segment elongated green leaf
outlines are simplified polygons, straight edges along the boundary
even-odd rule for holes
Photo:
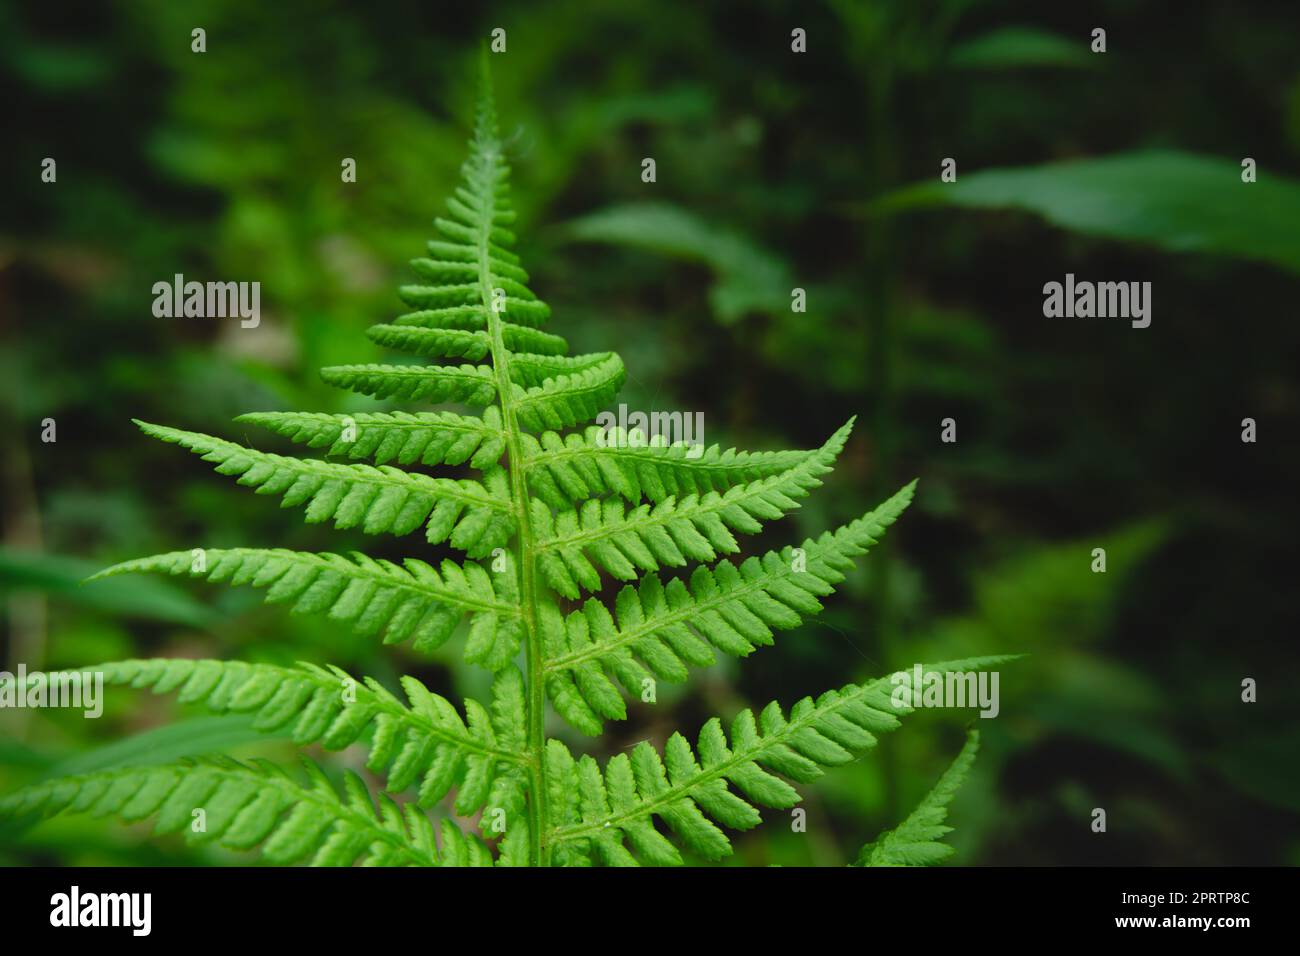
[[[1067,37],[1032,27],[1012,26],[997,29],[959,43],[950,51],[948,63],[952,66],[970,70],[987,70],[1032,67],[1086,67],[1094,64],[1089,36]]]
[[[371,460],[380,465],[394,460],[404,466],[418,462],[427,465],[470,463],[474,468],[487,469],[498,463],[505,446],[499,409],[490,405],[481,417],[465,416],[447,412],[403,413],[360,413],[349,415],[297,412],[248,413],[237,417],[236,422],[255,424],[310,447],[326,449],[324,454]]]
[[[277,549],[195,549],[131,560],[101,571],[89,580],[94,581],[125,573],[152,572],[199,577],[212,581],[266,588],[268,603],[291,603],[294,613],[326,613],[333,619],[349,623],[363,635],[383,631],[385,644],[413,639],[416,650],[429,651],[441,646],[468,615],[482,654],[472,659],[498,669],[515,657],[521,640],[520,610],[513,576],[506,573],[493,575],[470,561],[463,565],[447,560],[437,569],[419,560],[407,559],[402,566],[356,553],[346,557],[328,553],[316,554]]]
[[[211,627],[219,618],[212,610],[169,582],[141,579],[120,579],[95,588],[81,587],[85,580],[102,566],[90,561],[68,556],[0,547],[0,594],[6,595],[31,590],[56,595],[59,601],[91,608],[103,612],[200,628]]]
[[[474,365],[436,366],[364,364],[326,367],[321,369],[322,379],[329,384],[380,398],[392,397],[433,402],[460,402],[483,407],[495,399],[496,390],[490,368]]]
[[[1025,167],[963,172],[956,183],[924,183],[896,192],[882,201],[882,208],[895,210],[945,204],[971,208],[1014,209],[1036,213],[1057,226],[1096,236],[1153,244],[1175,252],[1199,252],[1267,262],[1300,273],[1300,232],[1294,226],[1300,219],[1300,183],[1260,168],[1256,183],[1242,183],[1240,161],[1172,151],[1151,151]]]
[[[136,421],[146,434],[190,449],[216,465],[217,472],[238,477],[239,483],[256,489],[261,494],[282,495],[284,507],[305,504],[307,522],[333,520],[337,528],[359,527],[367,533],[407,534],[428,519],[426,533],[431,544],[446,541],[475,557],[485,556],[508,541],[515,527],[502,476],[498,473],[485,477],[486,485],[471,480],[435,479],[386,466],[376,467],[291,458],[262,452],[206,435]]]
[[[688,261],[704,263],[714,271],[715,283],[710,292],[710,303],[717,318],[724,323],[733,323],[751,311],[771,312],[789,308],[792,283],[787,265],[771,253],[758,247],[737,233],[721,229],[686,210],[666,203],[640,203],[612,206],[566,223],[565,232],[572,240],[634,246]]]
[[[228,753],[238,747],[266,739],[266,735],[255,727],[252,715],[202,716],[180,721],[129,736],[61,760],[49,768],[48,775],[62,777],[132,766],[146,766],[173,762],[181,759]]]
[[[530,489],[550,507],[561,510],[585,499],[615,493],[631,502],[650,501],[725,491],[732,486],[779,474],[817,455],[819,450],[799,451],[746,452],[679,441],[670,445],[660,432],[651,439],[638,429],[591,427],[581,434],[546,432],[537,438],[524,434],[523,445]]]

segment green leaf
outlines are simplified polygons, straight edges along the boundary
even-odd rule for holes
[[[570,221],[563,228],[565,235],[572,240],[630,246],[645,249],[687,261],[705,264],[714,272],[715,281],[710,293],[710,302],[717,318],[725,324],[734,323],[752,310],[768,313],[789,309],[792,283],[788,266],[778,258],[737,233],[718,227],[679,207],[664,203],[640,203],[611,206]]]
[[[1172,151],[1148,151],[1034,166],[963,172],[955,183],[926,182],[893,193],[879,203],[885,211],[946,204],[970,208],[1023,210],[1040,215],[1055,225],[1094,236],[1152,244],[1173,252],[1198,252],[1265,262],[1300,273],[1300,233],[1294,226],[1300,219],[1300,182],[1260,169],[1258,183],[1242,183],[1239,161]]]
[[[1087,67],[1095,65],[1087,37],[1069,38],[1033,27],[1011,26],[991,31],[955,45],[950,52],[948,61],[951,66],[964,69],[977,70],[1031,67]]]
[[[258,729],[251,714],[197,717],[145,731],[61,760],[49,768],[48,775],[61,777],[131,766],[147,766],[168,763],[185,758],[205,756],[216,753],[227,753],[234,748],[266,739],[266,734]]]
[[[180,589],[162,581],[118,579],[93,588],[82,587],[87,578],[99,570],[101,565],[82,559],[39,552],[0,548],[0,593],[8,594],[36,589],[56,596],[60,600],[99,611],[197,628],[209,628],[218,621],[218,616],[209,608]]]

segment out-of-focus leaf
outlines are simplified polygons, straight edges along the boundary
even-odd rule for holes
[[[0,765],[13,766],[40,767],[42,778],[56,778],[127,766],[144,766],[171,762],[186,757],[225,753],[246,744],[268,739],[267,735],[253,728],[254,714],[197,717],[154,729],[57,761],[46,760],[39,764],[25,758],[24,748],[17,746],[0,750]],[[0,844],[12,840],[33,821],[29,819],[0,821]]]
[[[1149,243],[1172,251],[1210,253],[1266,262],[1300,273],[1300,183],[1259,170],[1257,183],[1243,183],[1238,161],[1172,151],[1148,151],[1028,167],[998,169],[962,174],[956,183],[921,183],[896,192],[881,200],[880,209],[895,210],[946,204],[972,208],[1017,209],[1036,213],[1056,225],[1091,235]]]
[[[611,206],[571,221],[562,227],[564,236],[572,240],[623,245],[646,249],[688,261],[703,263],[714,272],[715,282],[710,292],[710,303],[718,320],[730,324],[751,311],[770,313],[790,306],[791,287],[789,268],[783,261],[738,234],[717,228],[691,213],[673,205],[660,203],[642,203]]]
[[[13,767],[28,769],[44,769],[50,766],[53,762],[49,755],[18,740],[5,735],[0,735],[0,767],[8,768]]]
[[[597,98],[589,105],[583,105],[579,110],[583,118],[590,117],[607,130],[633,122],[664,123],[680,123],[705,121],[711,118],[715,110],[715,93],[704,84],[682,84],[663,90],[654,90]]]
[[[215,620],[213,612],[181,590],[165,582],[148,579],[114,579],[81,586],[86,578],[102,569],[102,565],[74,558],[43,553],[0,548],[0,594],[26,590],[36,590],[56,595],[61,599],[108,613],[145,618],[199,628],[207,627]]]
[[[1039,678],[1043,686],[1051,688],[1051,693],[1032,695],[1024,702],[1022,712],[1056,733],[1065,733],[1098,743],[1118,753],[1129,753],[1185,781],[1190,779],[1189,757],[1162,716],[1169,712],[1169,701],[1158,685],[1131,668],[1084,654],[1065,653],[1042,662]],[[1097,707],[1098,688],[1105,688],[1105,706]]]
[[[1085,647],[1100,641],[1112,623],[1118,591],[1113,582],[1129,578],[1168,536],[1167,520],[1151,519],[1089,539],[1032,547],[976,573],[971,612],[936,623],[931,638],[920,641],[916,653],[959,652],[993,643],[1035,653],[1028,667],[1036,667],[1038,658],[1062,654],[1069,647]],[[1106,550],[1107,574],[1096,574],[1090,571],[1094,546]]]
[[[267,736],[253,727],[254,715],[233,714],[197,717],[150,730],[59,761],[49,768],[48,775],[52,777],[68,776],[121,767],[161,764],[187,757],[229,752],[233,749],[248,743],[268,740]]]
[[[7,49],[10,67],[24,80],[39,89],[55,92],[85,89],[105,81],[112,74],[112,62],[102,51],[90,48],[41,44],[25,45],[19,41]]]
[[[1092,65],[1087,39],[1070,39],[1034,27],[1013,26],[995,30],[955,45],[949,53],[949,65],[965,69],[993,69],[1027,67],[1084,67]]]
[[[1290,726],[1261,729],[1235,737],[1211,757],[1211,762],[1228,784],[1266,803],[1300,813],[1300,779],[1295,775],[1296,754],[1300,752],[1300,733]]]

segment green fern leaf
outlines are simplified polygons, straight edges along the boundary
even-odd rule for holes
[[[560,510],[592,497],[616,494],[635,503],[644,498],[652,502],[722,491],[735,485],[777,475],[805,463],[820,450],[747,453],[730,449],[724,452],[716,444],[707,449],[682,442],[669,444],[660,435],[649,441],[637,430],[590,427],[582,434],[563,435],[547,431],[538,438],[525,434],[522,440],[530,489],[549,507]]]
[[[359,861],[372,866],[438,866],[491,865],[491,854],[484,843],[443,820],[443,848],[440,856],[430,820],[416,808],[380,795],[377,809],[362,779],[349,771],[344,778],[344,792],[341,796],[317,765],[304,759],[309,782],[301,785],[279,768],[263,760],[243,763],[224,757],[159,766],[116,769],[39,784],[0,799],[0,817],[53,816],[64,813],[86,813],[96,816],[112,815],[130,823],[156,816],[155,833],[184,832],[188,842],[244,851],[258,847],[269,862],[285,865],[308,860],[312,866],[349,866]]]
[[[939,841],[953,829],[946,825],[947,807],[964,781],[978,751],[979,741],[978,731],[971,730],[961,751],[937,783],[907,819],[894,829],[881,834],[874,842],[863,847],[854,866],[924,866],[938,863],[952,854],[953,849]]]
[[[447,559],[438,569],[412,558],[400,566],[356,552],[347,557],[334,554],[314,554],[278,549],[198,549],[187,552],[173,552],[124,562],[97,573],[90,580],[133,572],[152,572],[199,577],[210,581],[267,588],[267,603],[292,603],[293,613],[325,613],[333,619],[349,623],[362,635],[383,632],[386,645],[413,639],[414,648],[425,653],[442,645],[467,616],[475,652],[469,659],[494,671],[512,661],[518,651],[522,636],[519,605],[513,575],[491,575],[472,561],[460,566]],[[202,556],[202,566],[196,566],[196,555]]]
[[[421,310],[399,316],[393,320],[392,326],[414,329],[475,331],[488,329],[485,309],[473,306],[459,306],[446,309]],[[513,352],[528,352],[546,355],[563,355],[568,349],[567,343],[562,337],[533,328],[502,320],[499,324],[506,348]],[[404,340],[398,335],[389,335],[385,345],[407,351],[418,351],[418,339]]]
[[[334,414],[294,412],[247,413],[236,418],[235,422],[254,424],[309,447],[325,449],[326,455],[372,460],[379,465],[394,461],[404,466],[419,463],[432,466],[441,464],[458,465],[468,462],[472,467],[483,470],[498,464],[505,449],[504,435],[499,410],[489,406],[481,417],[459,415],[451,412]]]
[[[495,400],[496,386],[490,369],[478,365],[435,366],[365,364],[326,367],[321,369],[321,378],[329,384],[379,398],[391,397],[432,402],[460,402],[483,407]]]
[[[822,483],[819,477],[829,471],[852,427],[852,420],[835,433],[818,452],[779,474],[730,488],[722,494],[689,495],[679,501],[669,498],[654,506],[642,505],[627,511],[618,499],[589,500],[578,509],[568,509],[553,515],[539,500],[532,503],[532,523],[538,534],[538,561],[548,584],[564,597],[578,599],[581,590],[595,591],[602,587],[597,564],[617,580],[634,580],[639,570],[655,572],[663,566],[680,567],[691,561],[715,561],[719,553],[730,554],[740,550],[732,531],[753,534],[761,530],[763,520],[773,520],[799,506],[797,500]]]
[[[307,522],[315,523],[333,519],[337,529],[359,527],[367,533],[407,534],[427,521],[426,534],[431,544],[445,541],[475,557],[484,557],[508,541],[515,528],[503,477],[495,472],[482,483],[468,480],[436,479],[391,468],[296,459],[261,452],[206,435],[136,421],[146,434],[190,449],[216,465],[218,473],[237,476],[240,484],[253,487],[261,494],[282,494],[284,506],[307,504]]]

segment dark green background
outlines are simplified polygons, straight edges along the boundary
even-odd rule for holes
[[[148,654],[331,662],[387,680],[412,671],[444,694],[482,693],[483,677],[458,663],[458,641],[433,662],[382,649],[319,619],[294,619],[250,591],[145,579],[79,586],[82,575],[127,557],[202,545],[349,549],[399,558],[423,542],[338,533],[239,489],[190,456],[137,434],[131,417],[282,447],[228,420],[244,410],[372,408],[319,382],[318,365],[383,360],[362,330],[397,313],[405,260],[421,253],[463,156],[477,47],[494,26],[508,30],[508,52],[491,60],[513,164],[523,260],[575,351],[618,348],[629,368],[628,406],[705,411],[707,441],[753,449],[815,446],[854,413],[859,424],[829,484],[755,544],[771,548],[853,519],[911,477],[922,479],[916,503],[819,618],[741,663],[729,661],[633,712],[599,747],[606,753],[775,698],[784,702],[924,660],[1027,651],[1002,672],[1001,716],[980,723],[985,747],[951,814],[958,862],[978,864],[1293,864],[1300,861],[1296,571],[1300,230],[1300,17],[1292,3],[600,3],[184,3],[0,3],[0,83],[6,88],[0,242],[4,665],[62,667]],[[736,863],[838,864],[905,813],[957,750],[970,712],[921,713],[877,751],[808,790],[808,832],[794,834],[780,813],[737,841]],[[0,789],[51,774],[206,750],[288,755],[235,720],[186,712],[169,701],[113,689],[101,721],[51,712],[0,714]],[[0,834],[0,863],[212,863],[233,859],[109,823],[72,819]],[[1153,323],[1043,318],[1041,286],[1069,272],[1082,279],[1153,282]],[[263,322],[153,318],[151,286],[180,272],[192,280],[261,281]],[[938,184],[940,159],[958,159],[958,183]],[[340,183],[341,158],[357,159],[358,183]],[[1259,681],[1259,703],[1240,702],[1242,678]],[[808,290],[808,312],[790,312],[791,287]],[[1108,810],[1108,833],[1090,832],[1092,807]],[[1255,158],[1260,181],[1243,185],[1238,163]],[[1105,55],[1087,50],[1095,26],[1108,30]],[[1107,548],[1108,573],[1090,573],[1093,548]],[[790,52],[791,28],[807,30],[808,53]],[[57,184],[39,182],[45,156],[58,160]],[[958,443],[939,442],[944,417],[957,419]],[[193,27],[207,29],[207,53],[189,51]],[[1239,441],[1245,416],[1257,419],[1258,443]],[[644,156],[657,159],[657,183],[640,182]],[[45,417],[57,420],[57,443],[40,442]]]

